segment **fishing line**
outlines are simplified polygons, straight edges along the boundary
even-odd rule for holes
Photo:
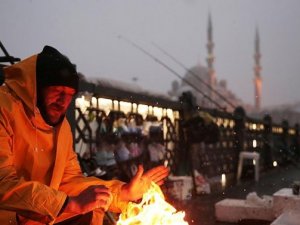
[[[178,78],[180,79],[193,88],[198,92],[203,95],[203,97],[207,98],[210,102],[214,103],[218,108],[224,111],[226,111],[220,104],[212,99],[197,87],[189,81],[183,77],[167,65],[156,57],[147,51],[139,45],[135,43],[127,38],[124,37],[120,35],[119,34],[118,38],[126,42],[137,49],[145,54],[159,64],[165,68]]]

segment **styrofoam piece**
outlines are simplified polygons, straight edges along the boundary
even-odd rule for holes
[[[299,209],[300,212],[300,195],[293,195],[292,190],[291,188],[283,188],[273,194],[274,208],[273,207],[274,215],[277,217],[283,213],[287,211],[292,211],[296,209]]]
[[[273,197],[271,196],[264,195],[262,198],[258,196],[256,192],[253,192],[249,193],[246,197],[246,201],[245,199],[246,204],[253,205],[264,206],[268,207],[272,207],[273,203]]]
[[[299,225],[300,223],[300,215],[299,210],[290,210],[292,211],[287,211],[283,213],[275,220],[270,224],[272,225]]]
[[[245,200],[233,199],[225,199],[221,201],[220,201],[215,204],[215,216],[218,221],[229,222],[235,223],[243,219],[256,219],[261,220],[272,221],[275,219],[272,208],[273,208],[272,204],[268,205],[269,206],[264,205],[260,205],[248,204]]]

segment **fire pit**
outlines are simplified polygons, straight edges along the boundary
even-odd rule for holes
[[[177,212],[175,208],[170,204],[166,202],[163,194],[159,186],[152,182],[150,189],[144,194],[142,199],[140,203],[136,203],[130,202],[125,212],[122,212],[116,225],[155,225],[159,224],[168,225],[189,225],[184,219],[185,215],[186,214],[182,211]]]

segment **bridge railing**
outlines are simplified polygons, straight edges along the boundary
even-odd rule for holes
[[[127,173],[126,178],[130,177],[135,172],[137,164],[143,163],[146,168],[159,164],[168,164],[174,174],[183,175],[192,175],[195,169],[205,177],[212,179],[224,176],[234,180],[236,176],[239,151],[257,151],[261,154],[260,167],[261,171],[292,162],[299,156],[299,125],[290,126],[286,120],[280,124],[274,124],[270,115],[260,119],[252,118],[246,115],[245,111],[239,107],[232,113],[211,109],[205,109],[198,107],[198,111],[208,113],[218,128],[219,134],[218,141],[207,143],[199,136],[199,141],[190,142],[186,136],[188,132],[183,125],[186,120],[183,115],[183,101],[171,101],[160,96],[154,96],[148,93],[129,91],[87,82],[83,82],[80,86],[79,95],[73,103],[73,107],[69,112],[69,116],[74,133],[75,149],[81,159],[85,158],[90,162],[92,158],[93,167],[101,166],[97,160],[98,151],[114,149],[110,157],[116,156],[116,148],[126,147],[127,149],[135,143],[140,152],[139,156],[131,154],[128,160],[119,161],[120,157],[115,164],[119,166],[116,171],[122,169]],[[156,145],[157,151],[163,151],[163,159],[159,158],[152,162],[150,149],[154,150]],[[253,167],[249,161],[249,170]],[[162,145],[165,150],[160,150]]]

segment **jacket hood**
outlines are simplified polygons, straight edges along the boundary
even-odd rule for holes
[[[20,62],[8,67],[4,67],[5,83],[9,89],[16,94],[17,97],[20,98],[24,105],[33,113],[36,105],[36,69],[37,55],[34,55]]]

